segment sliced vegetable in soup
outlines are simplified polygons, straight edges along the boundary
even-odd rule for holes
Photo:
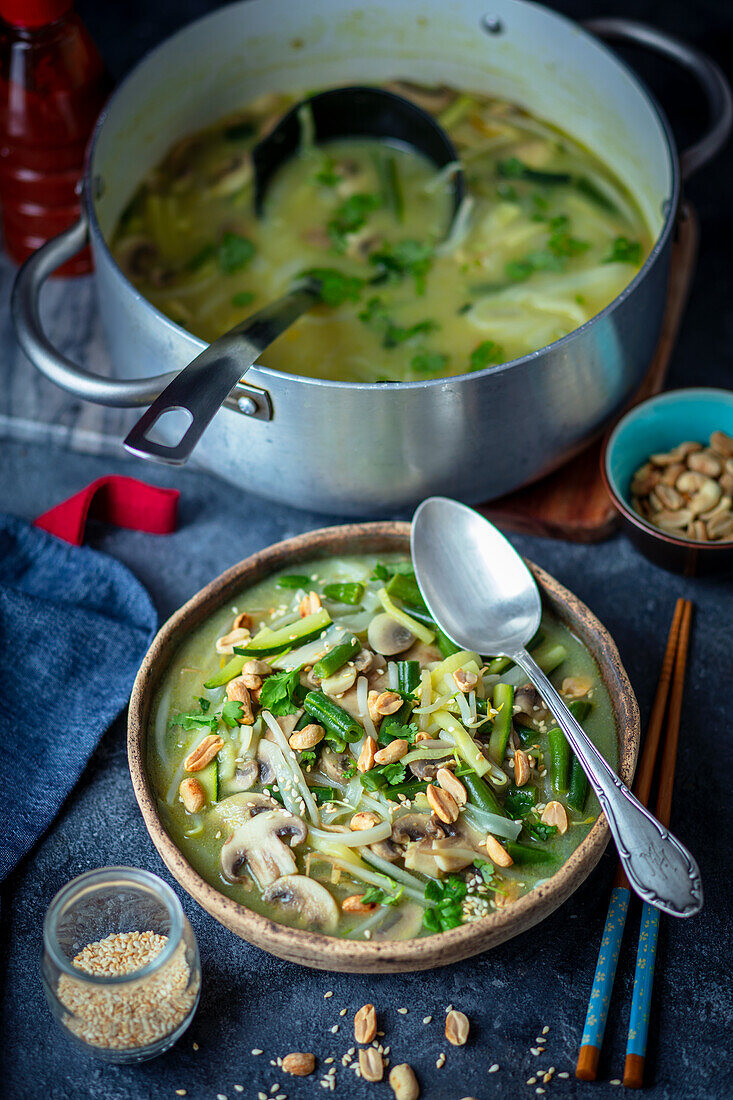
[[[441,171],[414,151],[368,139],[313,145],[305,111],[300,154],[283,166],[268,192],[263,218],[254,217],[251,149],[298,97],[267,94],[240,112],[180,141],[140,187],[121,218],[112,243],[113,255],[144,295],[174,321],[210,341],[288,290],[296,277],[310,270],[323,279],[322,303],[303,317],[268,350],[264,363],[281,371],[352,382],[400,382],[483,370],[538,349],[576,329],[613,300],[630,281],[650,251],[651,237],[634,199],[603,163],[571,138],[508,102],[451,90],[396,82],[386,85],[434,113],[452,138],[465,173],[468,194],[446,239],[451,212],[451,165]]]
[[[553,874],[583,840],[600,811],[581,769],[536,690],[509,660],[458,650],[430,619],[408,558],[390,554],[384,558],[348,557],[306,563],[244,591],[234,607],[223,608],[184,643],[168,670],[154,706],[149,739],[149,773],[166,828],[191,864],[222,893],[277,921],[352,939],[406,939],[447,930],[505,907]],[[532,648],[536,660],[552,678],[600,750],[616,766],[617,744],[610,703],[592,656],[565,627],[546,614]]]

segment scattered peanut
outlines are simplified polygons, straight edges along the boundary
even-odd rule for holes
[[[384,1069],[383,1057],[379,1050],[374,1047],[367,1047],[359,1050],[359,1068],[363,1079],[370,1082],[378,1082],[382,1080]]]
[[[357,762],[357,769],[363,773],[367,772],[374,766],[377,743],[372,737],[366,737]]]
[[[507,867],[513,865],[513,859],[499,841],[491,834],[488,834],[486,841],[486,849],[490,859],[499,867]]]
[[[389,1076],[389,1083],[396,1100],[418,1100],[420,1089],[413,1070],[407,1063],[395,1065],[391,1070]]]
[[[285,1073],[295,1076],[307,1076],[313,1073],[315,1068],[315,1057],[312,1053],[300,1052],[291,1052],[283,1058],[281,1067]]]
[[[446,1015],[445,1030],[445,1036],[452,1045],[457,1046],[465,1045],[468,1037],[470,1025],[468,1018],[465,1014],[457,1010],[453,1009]]]
[[[453,680],[461,693],[466,694],[474,690],[478,682],[478,677],[476,673],[460,668],[453,672]]]
[[[565,698],[570,700],[577,699],[587,696],[592,689],[593,683],[591,679],[587,676],[582,675],[575,677],[566,677],[562,682],[560,691]]]
[[[384,716],[396,713],[403,705],[403,699],[397,692],[391,691],[384,691],[378,695],[375,704],[375,710],[378,716]]]
[[[273,673],[274,669],[268,662],[259,660],[250,660],[245,663],[242,669],[242,674],[245,675],[257,676],[263,678]]]
[[[253,625],[253,621],[250,615],[243,611],[236,616],[233,622],[233,629],[244,629],[248,631],[251,631]]]
[[[434,814],[442,821],[449,824],[457,820],[459,813],[459,807],[456,801],[449,792],[430,783],[427,788],[426,792],[427,800]]]
[[[376,1035],[377,1027],[377,1020],[375,1008],[373,1004],[369,1003],[363,1006],[357,1011],[354,1021],[354,1034],[356,1043],[367,1044],[372,1042]]]
[[[379,823],[381,819],[376,813],[369,811],[360,811],[352,816],[350,823],[351,830],[358,831],[362,831],[373,827]]]
[[[210,734],[206,736],[192,752],[188,755],[184,761],[184,769],[189,772],[193,772],[200,771],[212,761],[224,745],[223,739],[217,735]]]
[[[465,787],[461,781],[457,778],[449,768],[442,767],[437,770],[436,777],[437,782],[441,788],[451,796],[458,806],[462,806],[466,804],[467,800],[467,792]]]
[[[555,801],[551,801],[546,804],[541,816],[541,821],[546,824],[556,826],[559,834],[563,834],[567,832],[568,826],[568,820],[567,813],[562,803]]]
[[[302,598],[299,604],[299,617],[304,618],[319,611],[322,605],[319,595],[315,591],[311,591],[310,593]]]
[[[369,913],[376,907],[376,903],[363,903],[364,894],[360,895],[353,895],[346,898],[341,902],[342,911],[353,913]]]
[[[375,753],[374,759],[375,763],[379,765],[392,763],[397,761],[407,754],[409,747],[408,743],[405,739],[396,738],[386,746]]]
[[[303,751],[314,747],[322,741],[325,735],[325,731],[323,727],[315,723],[311,723],[299,730],[294,731],[289,740],[290,747],[296,751]]]
[[[252,711],[250,691],[245,685],[242,678],[240,677],[229,681],[226,688],[226,693],[228,700],[235,701],[242,703],[241,716],[239,719],[239,724],[251,725],[254,719]]]
[[[179,795],[186,811],[190,813],[196,813],[202,809],[206,800],[204,791],[199,782],[194,778],[189,777],[182,780],[179,789]]]
[[[514,757],[514,766],[515,784],[519,787],[526,785],[530,777],[531,771],[528,755],[522,749],[516,749]]]
[[[244,644],[250,635],[250,630],[243,628],[237,628],[216,640],[216,650],[218,654],[229,655],[233,653],[234,646]]]

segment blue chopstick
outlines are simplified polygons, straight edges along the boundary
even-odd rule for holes
[[[640,927],[638,949],[627,1043],[627,1056],[634,1055],[643,1058],[645,1054],[649,1027],[649,1015],[651,1003],[660,915],[660,911],[644,902]]]
[[[575,1076],[581,1079],[594,1080],[605,1030],[618,960],[630,901],[630,891],[627,886],[617,885],[612,891],[585,1022]]]

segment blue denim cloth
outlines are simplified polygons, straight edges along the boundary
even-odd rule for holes
[[[0,703],[2,707],[0,785],[4,800],[3,842],[0,846],[0,882],[28,852],[51,823],[80,776],[103,733],[127,704],[134,677],[157,626],[157,615],[148,594],[125,566],[103,554],[68,544],[14,517],[0,515]]]

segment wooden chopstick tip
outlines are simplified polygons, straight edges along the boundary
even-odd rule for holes
[[[575,1074],[577,1079],[587,1081],[595,1081],[597,1077],[597,1073],[600,1055],[600,1049],[593,1045],[587,1044],[580,1047]]]
[[[638,1089],[643,1087],[643,1083],[645,1059],[644,1056],[635,1054],[626,1054],[623,1081],[623,1085],[628,1088]]]

